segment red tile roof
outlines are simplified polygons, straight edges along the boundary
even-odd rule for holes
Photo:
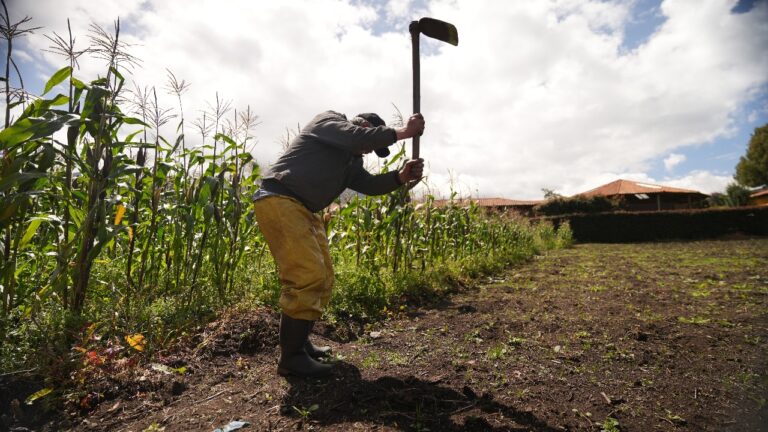
[[[620,179],[615,181],[590,190],[576,195],[588,197],[597,196],[609,196],[629,194],[640,194],[673,193],[681,193],[705,195],[698,191],[653,184],[637,182]]]
[[[766,188],[755,192],[750,195],[750,197],[754,198],[764,196],[768,196],[768,188]]]

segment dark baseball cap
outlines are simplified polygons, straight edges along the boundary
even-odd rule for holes
[[[381,117],[374,113],[362,113],[355,116],[364,119],[374,127],[382,126],[386,125],[384,121]],[[375,153],[380,157],[386,157],[390,155],[390,151],[388,147],[384,147],[375,149]]]

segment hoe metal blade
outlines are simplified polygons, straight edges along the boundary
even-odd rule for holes
[[[431,18],[425,17],[418,20],[418,30],[426,36],[457,46],[459,41],[456,27],[449,23]]]

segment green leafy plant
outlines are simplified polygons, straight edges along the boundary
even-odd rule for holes
[[[606,417],[601,426],[601,432],[620,432],[620,424],[618,420],[612,417]]]
[[[501,360],[507,355],[508,351],[508,347],[504,344],[500,344],[490,348],[487,353],[487,358],[490,360]]]
[[[316,411],[320,408],[318,404],[314,404],[307,408],[294,406],[291,407],[300,415],[302,421],[307,422],[312,412]]]

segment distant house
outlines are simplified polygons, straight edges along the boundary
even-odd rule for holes
[[[584,197],[602,196],[621,199],[623,208],[632,211],[652,211],[702,208],[707,195],[698,191],[619,179],[615,181],[579,194]]]
[[[433,201],[435,206],[440,207],[452,204],[458,206],[469,206],[470,202],[488,211],[500,213],[516,213],[528,216],[533,214],[533,207],[546,201],[543,200],[515,200],[503,198],[475,198],[471,199],[446,200],[442,199]]]
[[[768,187],[762,189],[752,193],[749,198],[748,204],[755,206],[764,206],[768,205]]]

